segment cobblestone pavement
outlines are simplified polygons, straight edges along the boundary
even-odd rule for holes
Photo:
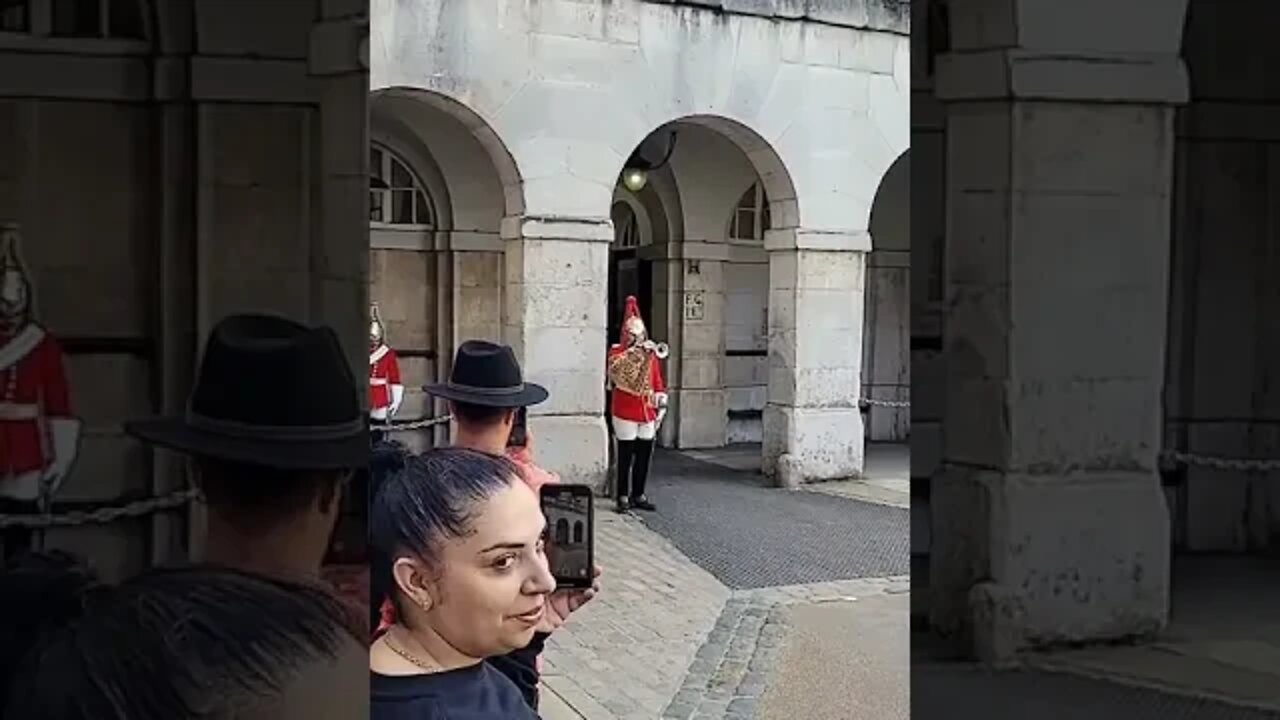
[[[659,512],[640,515],[647,526],[667,538],[687,556],[734,590],[903,574],[908,572],[910,531],[908,509],[807,492],[795,492],[767,487],[761,475],[740,472],[670,452],[657,453],[648,495],[658,504]]]
[[[596,550],[599,564],[604,568],[604,589],[600,596],[574,614],[568,623],[550,637],[545,654],[543,716],[545,720],[655,720],[680,686],[681,679],[730,595],[729,590],[635,518],[613,514],[610,503],[597,503]]]
[[[785,608],[797,604],[830,602],[881,594],[909,592],[909,578],[896,576],[737,591],[731,597],[688,669],[680,688],[661,716],[665,720],[750,720],[757,717],[761,700],[777,664],[788,629]]]

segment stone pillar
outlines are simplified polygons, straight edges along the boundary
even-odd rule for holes
[[[1170,524],[1156,467],[1161,434],[1169,250],[1173,104],[1185,101],[1187,89],[1175,41],[1160,55],[1152,38],[1117,30],[1096,38],[1087,28],[1108,25],[1112,17],[1073,18],[1079,51],[1062,47],[1063,38],[1047,31],[1046,6],[1022,3],[1025,14],[1011,27],[1033,45],[1052,42],[1054,47],[981,50],[1009,39],[984,36],[977,17],[953,16],[953,49],[964,51],[938,59],[938,96],[948,104],[946,389],[943,470],[934,482],[929,613],[933,627],[967,645],[981,658],[1001,661],[1025,646],[1137,635],[1159,630],[1168,619]],[[1179,26],[1156,11],[1181,12],[1172,1],[1141,19],[1145,30]],[[1141,56],[1096,45],[1121,37],[1152,46]]]
[[[782,486],[794,486],[806,481],[855,477],[862,473],[864,457],[863,423],[858,405],[861,389],[860,369],[863,326],[865,259],[870,246],[868,233],[844,234],[789,229],[767,231],[770,291],[768,315],[769,356],[768,397],[763,419],[764,473]]]
[[[500,341],[502,335],[503,242],[499,234],[493,233],[454,231],[451,235],[453,274],[453,323],[457,343],[470,339]]]
[[[613,237],[612,224],[606,219],[575,220],[560,218],[510,217],[504,220],[505,261],[503,338],[517,353],[527,379],[544,385],[550,392],[549,400],[529,409],[529,422],[536,443],[539,462],[548,469],[560,473],[565,482],[590,484],[603,490],[608,466],[608,437],[604,420],[607,289],[608,249]]]
[[[680,447],[679,429],[681,416],[680,397],[682,370],[682,343],[681,329],[683,321],[683,260],[671,258],[672,245],[663,243],[652,256],[652,317],[645,319],[654,340],[669,343],[670,355],[663,364],[664,377],[667,383],[669,395],[668,413],[659,429],[657,439],[661,447]],[[609,337],[609,342],[615,342],[615,338]]]
[[[323,19],[312,29],[308,67],[310,77],[320,89],[315,152],[319,161],[312,181],[319,207],[312,206],[310,321],[333,327],[343,343],[362,390],[367,382],[369,305],[368,112],[369,81],[367,59],[360,53],[367,36],[367,11],[357,2],[330,0],[322,4]]]
[[[721,448],[726,441],[727,409],[723,377],[725,350],[725,307],[724,260],[727,256],[727,246],[722,244],[686,242],[679,249],[679,257],[673,262],[676,277],[681,280],[681,287],[672,294],[675,312],[680,321],[680,342],[676,348],[679,354],[679,377],[668,368],[667,382],[677,386],[675,396],[679,414],[676,441],[680,448]]]
[[[910,400],[910,249],[876,249],[867,256],[865,329],[862,370],[866,397],[877,400],[901,402]],[[868,414],[867,439],[874,442],[906,442],[910,434],[910,407],[872,406]]]

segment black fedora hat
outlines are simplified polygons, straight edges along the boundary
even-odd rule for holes
[[[509,346],[471,339],[461,344],[456,353],[450,379],[447,383],[439,383],[425,386],[424,390],[430,394],[444,399],[476,405],[506,408],[519,408],[543,402],[550,395],[543,386],[523,381],[522,371],[513,351]]]
[[[313,470],[357,469],[367,465],[370,450],[368,430],[355,378],[335,332],[327,327],[309,327],[278,317],[259,315],[233,315],[216,324],[206,344],[196,384],[185,416],[156,418],[126,423],[125,432],[143,441],[196,456],[284,469]]]

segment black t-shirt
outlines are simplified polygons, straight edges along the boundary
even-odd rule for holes
[[[371,673],[370,686],[370,720],[539,720],[535,711],[529,707],[519,689],[489,663],[483,662],[474,666],[440,673],[403,676],[393,676]]]
[[[488,663],[514,683],[529,706],[535,710],[538,708],[538,683],[540,679],[536,664],[538,655],[542,653],[549,634],[540,632],[535,634],[529,645],[506,655],[488,659]]]

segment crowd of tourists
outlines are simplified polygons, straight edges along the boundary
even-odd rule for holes
[[[601,590],[601,569],[593,566],[590,587],[558,588],[548,567],[540,489],[560,480],[535,462],[536,439],[523,413],[549,398],[547,389],[526,379],[511,347],[483,341],[465,341],[457,350],[449,380],[424,389],[447,404],[453,429],[451,445],[413,454],[381,432],[371,445],[370,424],[389,421],[395,409],[373,418],[335,332],[272,316],[236,315],[219,322],[208,337],[186,413],[126,423],[126,433],[148,445],[184,455],[205,513],[199,561],[151,569],[117,584],[100,581],[84,559],[57,551],[13,555],[0,576],[6,611],[0,621],[0,716],[48,720],[137,720],[217,717],[399,720],[538,718],[540,659],[547,638]],[[610,351],[611,413],[619,450],[615,505],[620,512],[655,509],[644,493],[650,452],[667,403],[660,370],[631,300],[622,341]],[[353,477],[368,479],[368,609],[347,601],[324,580],[322,565]],[[380,333],[371,338],[371,366],[377,363]],[[399,405],[402,396],[386,387],[384,400]],[[623,396],[635,390],[646,393],[644,404]]]

